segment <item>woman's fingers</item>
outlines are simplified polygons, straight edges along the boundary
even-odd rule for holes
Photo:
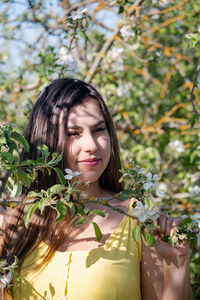
[[[171,231],[174,227],[173,226],[174,218],[170,216],[166,219],[166,222],[165,235],[168,236],[170,235]]]
[[[159,229],[159,233],[162,234],[160,235],[165,234],[166,222],[167,218],[166,214],[162,213],[161,213],[159,218],[158,221]]]
[[[159,219],[158,218],[159,231],[160,235],[169,236],[174,230],[175,232],[176,227],[177,227],[181,220],[181,218],[174,218],[168,215],[168,213],[161,213]]]

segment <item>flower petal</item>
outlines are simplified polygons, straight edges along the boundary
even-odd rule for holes
[[[152,178],[152,176],[151,172],[147,172],[147,174],[145,174],[146,178],[149,180],[153,179]]]
[[[66,173],[72,175],[73,173],[71,169],[66,168],[65,171]]]
[[[70,180],[74,177],[71,175],[65,175],[64,178],[68,180]]]
[[[150,181],[145,183],[144,182],[143,186],[146,191],[147,191],[152,187],[155,185]]]
[[[81,173],[82,172],[76,171],[74,172],[73,173],[73,177],[79,176]]]

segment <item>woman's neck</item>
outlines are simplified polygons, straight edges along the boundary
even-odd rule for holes
[[[104,197],[103,196],[105,190],[99,185],[99,182],[92,182],[94,183],[89,183],[89,185],[79,188],[82,192],[85,192],[87,196],[85,196],[89,199],[93,197],[98,198]]]

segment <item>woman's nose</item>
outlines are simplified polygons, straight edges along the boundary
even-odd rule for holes
[[[93,152],[93,153],[97,151],[98,147],[98,144],[95,137],[92,133],[88,133],[86,134],[85,134],[84,138],[82,143],[83,143],[82,147],[84,151],[89,152]]]

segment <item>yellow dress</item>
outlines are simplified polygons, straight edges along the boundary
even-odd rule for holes
[[[116,229],[106,241],[104,245],[98,248],[91,250],[84,250],[69,252],[56,252],[51,260],[43,270],[35,271],[34,268],[40,261],[42,254],[46,251],[47,247],[46,243],[41,243],[24,261],[22,265],[20,274],[22,279],[22,284],[18,287],[14,279],[13,290],[14,300],[110,300],[141,300],[140,289],[140,272],[141,240],[137,244],[132,238],[132,231],[135,225],[132,218],[124,216],[118,227]]]

